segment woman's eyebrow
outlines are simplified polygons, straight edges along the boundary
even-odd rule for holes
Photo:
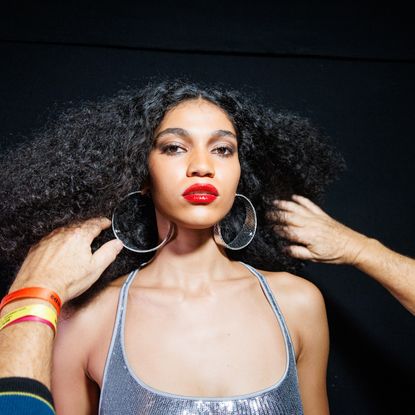
[[[223,130],[219,129],[221,130],[217,130],[211,135],[215,136],[219,136],[223,137],[226,136],[230,136],[236,139],[237,139],[236,135],[232,132],[228,130]]]
[[[171,134],[180,136],[185,137],[189,137],[190,135],[187,131],[181,128],[168,128],[164,130],[163,130],[156,135],[154,139],[155,140],[156,140],[160,137],[167,134]]]
[[[154,140],[156,140],[162,136],[167,134],[171,134],[180,136],[186,138],[186,137],[190,137],[191,135],[187,130],[180,128],[167,128],[165,129],[160,132],[155,136]],[[236,139],[236,135],[232,132],[228,130],[224,130],[220,129],[212,132],[212,136],[217,136],[221,137],[230,136]]]

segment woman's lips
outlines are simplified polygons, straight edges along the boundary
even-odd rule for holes
[[[184,198],[188,201],[192,203],[199,204],[208,204],[214,201],[214,200],[218,197],[212,194],[203,193],[205,194],[199,193],[201,194],[192,194],[184,195]]]
[[[188,201],[192,203],[199,204],[208,204],[212,202],[216,199],[219,194],[217,189],[213,185],[205,183],[197,183],[190,186],[183,192],[182,196]]]

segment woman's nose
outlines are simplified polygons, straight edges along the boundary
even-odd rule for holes
[[[196,176],[202,176],[213,177],[215,172],[214,171],[213,161],[209,159],[209,155],[205,154],[202,152],[198,152],[195,154],[191,155],[188,166],[187,171],[187,177]]]

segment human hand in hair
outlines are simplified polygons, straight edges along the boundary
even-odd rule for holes
[[[354,265],[360,253],[365,247],[369,240],[367,237],[351,229],[335,220],[327,214],[319,207],[310,200],[302,196],[297,195],[293,195],[291,201],[279,200],[274,202],[278,209],[277,218],[279,224],[275,226],[275,232],[294,243],[286,248],[287,252],[292,256],[299,259],[326,263]]]
[[[107,242],[92,254],[91,249],[91,243],[102,231],[111,225],[111,221],[106,218],[92,218],[80,224],[57,228],[32,247],[22,265],[10,290],[11,292],[21,288],[37,286],[48,288],[58,293],[64,303],[80,295],[90,287],[116,257],[123,247],[121,242],[116,239]]]
[[[287,246],[287,252],[295,258],[317,262],[352,265],[381,284],[410,312],[415,316],[415,260],[400,254],[388,248],[376,239],[369,238],[349,228],[333,219],[315,204],[305,197],[294,195],[291,201],[275,201],[278,211],[270,214],[272,220],[276,220],[275,231],[294,244]]]

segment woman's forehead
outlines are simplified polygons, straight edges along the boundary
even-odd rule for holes
[[[198,98],[181,102],[166,112],[157,130],[158,132],[164,127],[176,123],[175,127],[181,127],[186,125],[190,128],[192,126],[210,126],[214,129],[219,129],[219,127],[229,130],[235,134],[235,128],[227,113],[217,105],[211,102],[201,98]]]

